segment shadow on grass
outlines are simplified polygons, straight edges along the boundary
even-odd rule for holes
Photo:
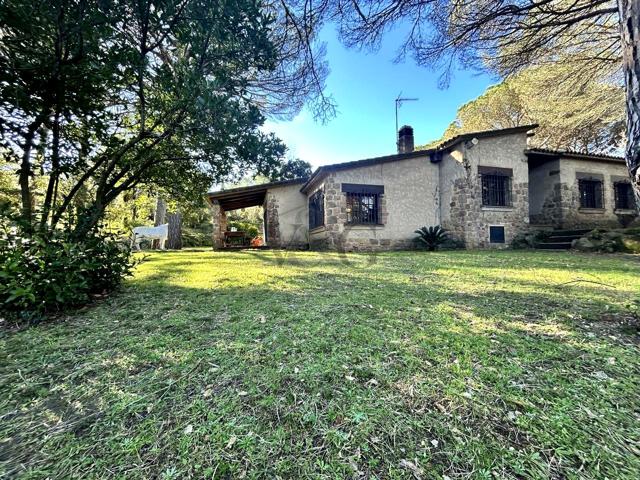
[[[407,262],[393,265],[394,255],[382,257],[377,269],[367,268],[367,258],[356,258],[353,271],[345,272],[340,259],[320,262],[301,254],[283,275],[272,274],[250,286],[180,286],[204,262],[195,255],[193,265],[169,258],[105,303],[69,318],[66,323],[46,325],[4,336],[5,354],[0,365],[2,419],[0,461],[8,475],[68,477],[84,473],[99,477],[195,477],[236,478],[240,476],[305,478],[366,476],[407,477],[406,460],[433,476],[446,474],[453,478],[479,471],[505,477],[560,478],[580,469],[587,475],[630,479],[640,466],[627,447],[635,435],[634,410],[638,408],[638,350],[621,335],[590,335],[578,317],[599,315],[611,305],[611,290],[594,284],[581,293],[572,287],[565,291],[550,290],[531,280],[514,282],[512,290],[500,289],[486,279],[466,292],[466,278],[430,277]],[[258,269],[280,267],[276,259],[259,251],[235,257],[215,257],[229,272],[230,282],[247,274],[232,269],[250,259]],[[460,261],[483,264],[464,253]]]

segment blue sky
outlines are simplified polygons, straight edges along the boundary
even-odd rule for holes
[[[416,66],[411,58],[400,64],[392,63],[402,38],[400,32],[391,33],[386,36],[381,49],[376,54],[345,49],[337,39],[334,28],[329,26],[323,30],[321,38],[327,45],[327,58],[331,72],[327,81],[327,93],[332,94],[338,105],[338,116],[325,125],[315,122],[310,112],[303,110],[294,120],[283,122],[268,120],[264,128],[277,134],[287,145],[294,156],[310,162],[314,167],[329,164],[395,153],[395,117],[394,100],[401,90],[404,97],[418,97],[420,101],[405,103],[399,111],[399,125],[408,124],[414,127],[415,144],[423,144],[439,137],[453,119],[459,106],[483,93],[486,88],[497,81],[486,75],[468,71],[456,71],[447,89],[438,89],[439,72]]]

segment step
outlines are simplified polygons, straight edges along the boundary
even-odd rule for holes
[[[555,230],[551,232],[553,237],[554,236],[575,236],[580,237],[591,231],[593,229],[576,229],[572,230]]]
[[[581,238],[582,235],[553,235],[544,239],[544,242],[549,243],[563,243],[570,242],[576,239]]]
[[[538,249],[553,250],[567,250],[571,248],[572,244],[572,242],[545,242],[543,243],[539,243],[537,246]]]

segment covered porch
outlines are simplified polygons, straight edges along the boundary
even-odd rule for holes
[[[235,243],[239,243],[237,233],[229,231],[227,213],[234,210],[257,206],[261,206],[263,212],[262,217],[263,221],[262,230],[265,247],[282,247],[282,241],[280,235],[278,209],[278,200],[272,191],[275,188],[302,183],[300,179],[267,183],[259,185],[241,187],[213,192],[207,194],[207,199],[211,209],[213,228],[213,245],[216,250],[231,246]],[[247,245],[237,245],[243,247],[250,247]]]

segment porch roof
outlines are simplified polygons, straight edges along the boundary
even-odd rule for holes
[[[598,162],[604,162],[625,164],[625,158],[618,156],[602,154],[597,154],[568,150],[555,150],[540,148],[530,148],[525,151],[526,155],[531,159],[535,160],[539,159],[543,161],[553,159],[557,159],[566,158],[582,160]]]
[[[295,178],[297,179],[279,181],[262,184],[223,190],[208,193],[206,197],[211,205],[215,200],[225,211],[255,206],[263,204],[266,193],[270,188],[289,185],[302,184],[306,182],[307,178]]]

